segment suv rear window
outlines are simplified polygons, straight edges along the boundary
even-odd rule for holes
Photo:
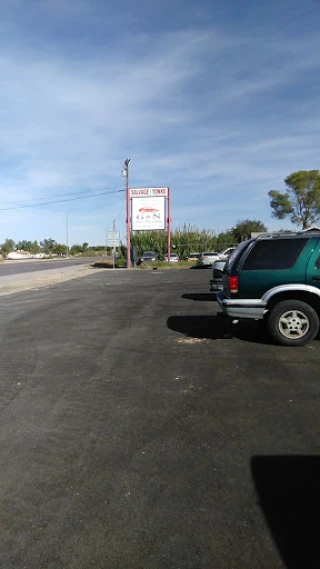
[[[291,239],[258,240],[251,250],[242,267],[242,270],[254,271],[255,270],[274,270],[289,269],[293,267],[309,240],[305,238],[301,239],[297,238],[289,238]]]
[[[225,270],[228,270],[232,268],[235,263],[239,260],[244,252],[247,248],[253,241],[254,240],[250,239],[244,241],[239,244],[237,248],[233,251],[229,258],[226,262],[225,266]]]

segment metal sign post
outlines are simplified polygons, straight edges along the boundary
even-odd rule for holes
[[[167,203],[167,238],[168,236],[167,247],[168,251],[167,252],[168,257],[168,261],[170,264],[171,244],[171,212],[170,193],[170,188],[168,188]]]
[[[109,248],[113,247],[113,270],[115,267],[115,248],[120,246],[120,232],[118,231],[108,231],[107,236],[107,245]]]

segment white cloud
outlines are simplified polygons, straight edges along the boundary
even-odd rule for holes
[[[131,158],[132,185],[151,184],[171,185],[173,190],[173,219],[212,226],[217,222],[222,225],[222,212],[228,225],[231,211],[235,221],[247,211],[264,220],[269,217],[267,190],[280,185],[286,175],[296,169],[317,167],[319,119],[314,118],[318,100],[305,97],[304,84],[297,86],[300,75],[303,79],[320,66],[318,37],[309,37],[289,46],[285,38],[267,47],[258,37],[247,37],[211,29],[189,29],[175,32],[131,34],[124,39],[126,50],[103,48],[100,55],[80,51],[78,59],[63,52],[40,51],[35,45],[4,52],[0,59],[0,73],[3,78],[0,139],[0,150],[3,167],[0,188],[0,201],[55,195],[83,188],[122,187],[123,181],[120,175],[121,162],[128,154]],[[39,232],[46,230],[59,241],[63,240],[63,223],[58,221],[69,206],[61,204],[51,215],[50,223],[43,223],[41,210],[25,210],[23,214],[2,211],[4,231],[25,231],[21,238],[40,238]],[[97,201],[86,208],[81,203],[75,237],[77,241],[100,239],[105,232]],[[76,3],[60,4],[48,0],[42,4],[42,14],[56,10],[56,17],[72,19]],[[300,95],[291,100],[291,114],[283,116],[286,93],[272,100],[278,89],[299,89]],[[88,2],[81,2],[79,18],[94,16]],[[117,197],[106,200],[110,206],[110,215],[119,215],[113,205]],[[264,111],[264,104],[271,106],[271,110]]]

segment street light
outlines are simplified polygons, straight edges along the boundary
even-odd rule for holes
[[[71,208],[68,212],[67,210],[66,217],[66,227],[67,245],[67,253],[66,257],[68,260],[69,256],[69,213],[74,210],[79,208],[75,207],[73,208]]]

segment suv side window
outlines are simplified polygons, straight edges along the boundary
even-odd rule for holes
[[[315,268],[320,270],[320,254],[317,259],[315,264]]]
[[[292,268],[298,259],[302,251],[310,239],[304,238],[290,238],[288,239],[283,239],[257,240],[254,246],[251,250],[242,267],[242,270],[254,271],[255,270],[282,270]]]

